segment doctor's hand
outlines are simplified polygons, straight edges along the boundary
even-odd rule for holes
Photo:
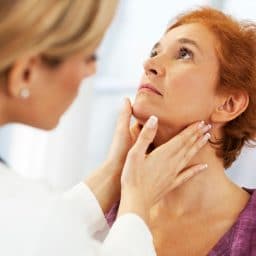
[[[86,185],[91,189],[98,201],[104,213],[107,213],[114,203],[120,199],[121,187],[120,183],[122,170],[129,150],[134,144],[141,130],[141,129],[138,123],[136,123],[130,128],[130,122],[132,114],[132,109],[131,104],[129,99],[125,99],[124,105],[119,115],[111,146],[107,157],[103,164],[88,177],[85,181]]]
[[[146,153],[149,146],[152,142],[157,132],[157,118],[153,116],[146,123],[140,133],[136,142],[129,152],[123,170],[121,180],[121,199],[119,211],[119,216],[130,211],[139,215],[147,222],[149,209],[158,201],[169,192],[182,184],[201,171],[208,167],[206,164],[199,164],[185,169],[195,154],[206,144],[210,137],[208,132],[211,127],[210,125],[206,125],[202,122],[193,124],[174,137],[166,143],[157,148],[148,154]]]
[[[116,126],[113,138],[108,154],[107,159],[104,161],[111,164],[113,172],[121,178],[121,173],[129,150],[133,146],[136,141],[141,129],[138,123],[136,123],[130,128],[130,123],[132,115],[132,108],[130,100],[126,98],[122,109],[119,115]]]

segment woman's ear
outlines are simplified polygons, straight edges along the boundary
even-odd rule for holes
[[[237,117],[241,114],[247,109],[249,102],[249,97],[247,92],[243,90],[235,90],[233,91],[228,93],[224,95],[219,95],[215,105],[215,108],[211,116],[211,122],[216,123],[225,123],[235,119]]]
[[[21,58],[15,61],[8,74],[7,83],[7,91],[9,96],[24,99],[29,97],[30,95],[30,90],[32,86],[32,82],[31,75],[34,59],[33,57],[27,57],[25,58]]]

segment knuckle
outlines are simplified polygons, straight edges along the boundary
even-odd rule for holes
[[[183,160],[184,162],[188,162],[190,158],[190,157],[189,153],[185,153],[183,156]]]
[[[195,156],[196,152],[197,151],[191,150],[188,154],[187,162],[188,162]]]
[[[141,133],[139,140],[140,139],[142,141],[147,141],[151,139],[151,137],[149,133],[145,132]]]
[[[173,175],[176,177],[178,177],[180,173],[183,169],[184,163],[183,165],[183,161],[179,161],[179,163],[177,163],[175,170]]]
[[[198,142],[200,143],[195,143],[197,144],[193,147],[193,151],[197,152],[201,149],[202,145],[203,145],[201,141]]]
[[[189,128],[185,130],[184,133],[184,137],[187,138],[188,138],[194,135],[196,131],[197,130],[193,127],[187,127]]]
[[[137,159],[138,155],[136,148],[133,148],[128,152],[127,157],[128,158],[133,161]]]
[[[182,179],[182,183],[183,183],[189,180],[193,175],[193,173],[188,171],[187,172]]]
[[[184,145],[186,142],[187,141],[186,136],[183,135],[185,134],[181,134],[180,137],[180,141],[181,145]]]
[[[179,148],[184,146],[185,145],[185,141],[186,141],[183,135],[181,133],[179,136],[178,134],[177,141],[175,144],[178,146],[176,147],[180,147]]]
[[[192,151],[196,153],[197,152],[202,148],[203,144],[204,143],[200,140],[193,146],[192,150],[194,150]]]
[[[187,157],[190,158],[194,156],[197,151],[195,147],[192,148],[192,150],[191,148],[187,154]]]
[[[197,132],[190,135],[190,141],[193,146],[193,142],[194,144],[200,137],[201,135],[202,134]]]
[[[191,177],[190,175],[186,175],[186,177],[185,175],[182,181],[182,183],[184,183],[188,181]]]

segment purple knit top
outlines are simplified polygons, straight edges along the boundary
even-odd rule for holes
[[[237,220],[229,230],[224,234],[213,248],[208,254],[208,256],[256,256],[256,189],[248,189],[244,188],[251,196],[245,208],[241,212],[238,217]],[[106,216],[109,225],[111,226],[115,220],[118,211],[119,203],[116,203],[112,208]]]

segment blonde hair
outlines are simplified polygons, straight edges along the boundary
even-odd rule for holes
[[[89,52],[95,48],[101,40],[108,25],[113,17],[115,8],[117,4],[117,0],[45,0],[41,1],[35,0],[10,0],[6,1],[0,1],[0,76],[2,77],[15,61],[18,58],[28,54],[41,54],[49,58],[58,59],[62,60],[69,55],[78,51]]]

